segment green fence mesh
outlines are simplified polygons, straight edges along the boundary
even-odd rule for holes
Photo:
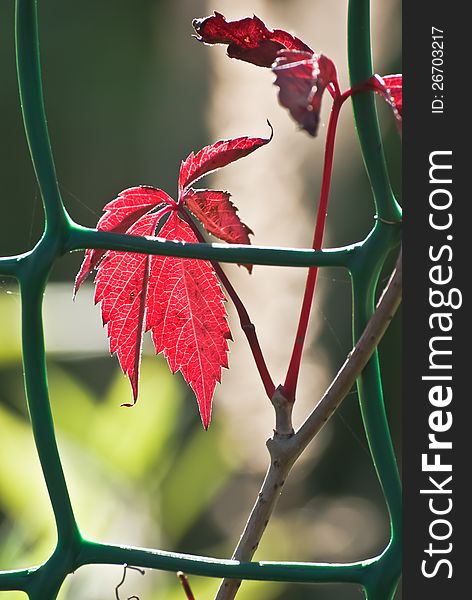
[[[374,310],[374,296],[380,272],[388,254],[399,244],[401,212],[391,189],[383,153],[373,94],[363,94],[353,98],[354,113],[363,156],[371,184],[376,211],[375,225],[365,240],[350,246],[324,251],[259,247],[226,246],[215,244],[181,244],[102,232],[80,226],[70,218],[60,196],[46,123],[41,82],[37,17],[37,0],[16,0],[16,38],[18,79],[25,130],[45,212],[45,227],[41,239],[32,250],[20,255],[0,258],[0,275],[16,277],[21,288],[23,357],[26,391],[34,438],[54,514],[57,531],[57,545],[49,559],[40,565],[22,570],[0,571],[0,591],[17,590],[25,592],[31,600],[54,600],[67,575],[87,564],[128,564],[143,567],[212,577],[294,582],[339,582],[360,584],[369,600],[387,600],[394,596],[401,565],[401,486],[384,407],[378,356],[374,355],[358,379],[359,402],[371,454],[389,512],[391,527],[390,541],[384,551],[376,557],[347,564],[256,562],[247,563],[147,549],[111,545],[85,539],[75,519],[57,445],[48,392],[42,317],[43,295],[52,266],[59,257],[71,251],[88,248],[99,248],[205,259],[235,263],[305,267],[314,265],[344,267],[350,273],[353,291],[353,339],[358,339]],[[367,80],[372,75],[369,0],[350,0],[348,15],[348,48],[351,85]]]

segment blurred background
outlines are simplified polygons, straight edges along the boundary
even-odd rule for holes
[[[225,137],[242,135],[267,136],[266,118],[274,125],[274,141],[250,157],[206,179],[203,184],[229,190],[242,218],[254,231],[253,244],[310,247],[320,180],[329,101],[326,96],[318,138],[313,140],[298,130],[286,111],[279,108],[270,71],[226,58],[224,47],[204,47],[192,38],[191,20],[218,10],[231,20],[255,13],[270,26],[289,30],[336,61],[342,86],[347,88],[346,41],[347,0],[194,0],[84,1],[77,3],[50,0],[40,3],[41,48],[47,113],[60,186],[67,209],[77,222],[94,227],[104,204],[130,185],[151,184],[175,194],[180,161],[191,151]],[[98,309],[92,305],[92,285],[84,286],[73,304],[72,285],[83,255],[77,252],[58,261],[46,292],[44,312],[51,400],[64,467],[80,528],[87,537],[100,540],[229,558],[258,491],[268,461],[264,442],[272,434],[273,416],[234,311],[229,307],[233,338],[229,367],[216,391],[210,431],[202,430],[195,400],[179,375],[171,375],[162,357],[155,357],[149,340],[145,346],[139,403],[131,410],[119,406],[130,399],[130,388],[115,359],[110,357]],[[350,561],[372,556],[387,544],[389,528],[386,510],[369,455],[354,390],[295,467],[255,558],[263,560]],[[0,569],[25,567],[45,560],[55,545],[54,524],[33,443],[23,389],[20,343],[20,299],[14,281],[0,278]],[[30,250],[43,230],[41,205],[22,128],[14,67],[13,0],[0,2],[0,176],[2,195],[0,256]],[[276,383],[283,379],[293,342],[306,274],[306,270],[255,266],[253,274],[229,264],[226,270],[248,308]],[[315,404],[350,350],[350,283],[342,269],[323,269],[320,273],[294,419],[298,425]],[[339,127],[325,247],[361,240],[373,224],[373,205],[355,134],[351,109],[346,105]],[[401,72],[401,17],[399,0],[384,0],[373,4],[374,69],[381,74]],[[360,599],[363,595],[353,586],[246,583],[238,596],[242,600]],[[380,347],[387,406],[396,449],[400,457],[400,330],[397,316]],[[99,600],[113,598],[123,570],[118,567],[85,567],[67,579],[60,596],[62,600]],[[131,570],[121,591],[123,599],[135,593],[141,600],[184,599],[174,574],[147,571],[144,577]],[[401,148],[393,119],[381,102],[379,110],[393,184],[399,195]],[[211,599],[219,581],[191,576],[191,585],[198,600]],[[0,593],[0,600],[23,598],[23,594]]]

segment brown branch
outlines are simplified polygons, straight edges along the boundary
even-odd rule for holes
[[[279,387],[272,398],[276,416],[276,429],[272,438],[268,440],[267,445],[271,460],[262,486],[232,558],[241,561],[248,561],[252,559],[278,500],[286,478],[295,462],[333,414],[355,383],[357,378],[371,357],[389,325],[401,301],[402,291],[402,255],[400,251],[396,266],[370,320],[363,333],[319,402],[296,433],[293,433],[291,422],[291,411],[293,404],[284,397]],[[216,595],[214,600],[230,600],[234,598],[241,584],[240,580],[224,579]]]

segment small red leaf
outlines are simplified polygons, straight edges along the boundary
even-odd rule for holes
[[[179,197],[181,198],[185,189],[190,185],[205,175],[221,168],[237,160],[246,156],[267,143],[273,138],[251,138],[245,136],[228,140],[221,140],[211,145],[205,147],[196,154],[192,152],[181,165],[179,179]]]
[[[211,265],[208,261],[154,256],[151,263],[146,319],[146,330],[151,329],[153,342],[157,352],[163,352],[173,373],[181,371],[185,379],[195,392],[203,424],[207,429],[210,421],[212,401],[216,382],[221,382],[221,369],[228,366],[228,340],[231,336],[224,304],[225,299]],[[194,242],[198,241],[191,229],[174,211],[159,233],[159,237],[186,242]]]
[[[107,326],[107,333],[109,340],[110,353],[117,354],[123,372],[129,377],[133,392],[133,400],[137,399],[145,309],[151,260],[148,255],[126,252],[108,251],[99,265],[95,283],[96,287],[94,299],[95,303],[101,303],[101,309],[103,324]],[[144,236],[154,234],[159,218],[159,212],[142,216],[133,226],[128,229],[129,234]]]
[[[131,225],[147,212],[164,204],[175,205],[175,201],[162,190],[149,186],[137,186],[125,190],[119,193],[118,197],[105,205],[103,214],[97,225],[97,230],[119,233],[125,233]],[[87,249],[83,262],[76,277],[73,294],[75,296],[85,279],[90,275],[100,262],[107,251],[99,249]]]
[[[330,83],[337,84],[337,75],[334,63],[327,56],[305,52],[282,50],[278,55],[271,68],[276,76],[275,84],[279,87],[279,102],[290,111],[291,115],[300,126],[311,135],[316,136],[319,123],[322,97],[326,88]]]
[[[245,224],[240,219],[237,214],[237,209],[230,200],[231,195],[228,192],[205,189],[206,190],[194,190],[190,188],[186,193],[183,200],[194,215],[203,225],[207,231],[216,237],[229,243],[240,244],[250,244],[249,234],[253,234],[253,231]],[[252,271],[252,265],[244,265],[248,270],[250,274]]]
[[[250,244],[249,234],[253,234],[252,230],[240,220],[237,214],[237,209],[230,200],[231,195],[229,192],[206,189],[198,190],[193,190],[191,187],[186,193],[184,197],[184,202],[195,216],[199,219],[207,231],[220,239],[229,243],[242,244]]]
[[[382,95],[392,108],[400,129],[401,131],[402,117],[402,74],[398,74],[394,75],[390,75],[381,77],[375,74],[369,81],[375,91]]]
[[[279,50],[285,49],[313,52],[303,41],[282,30],[269,30],[260,18],[255,16],[228,22],[222,14],[216,12],[211,16],[194,20],[193,25],[198,35],[197,39],[208,44],[228,44],[227,52],[229,57],[238,59],[264,67],[270,67],[276,57]]]

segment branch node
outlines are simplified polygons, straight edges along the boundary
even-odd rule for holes
[[[288,399],[284,394],[283,388],[280,384],[276,389],[271,399],[272,404],[274,407],[276,419],[276,426],[274,432],[274,439],[286,439],[290,438],[294,435],[294,431],[292,423],[292,414],[294,402]]]

